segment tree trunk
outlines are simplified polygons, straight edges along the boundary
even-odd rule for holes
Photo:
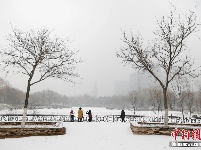
[[[164,108],[165,112],[164,117],[164,126],[167,127],[168,125],[168,108],[167,95],[167,88],[163,88],[164,102]]]
[[[25,127],[25,123],[27,114],[28,102],[30,89],[31,85],[30,86],[31,79],[31,77],[28,81],[26,95],[24,108],[22,121],[21,126],[23,129]]]
[[[160,111],[158,106],[158,112],[157,121],[159,121],[159,111]]]
[[[191,119],[191,114],[192,112],[190,108],[190,110],[190,117]]]
[[[183,105],[182,107],[182,112],[183,120],[184,122],[184,114]]]
[[[134,108],[134,116],[135,114],[135,106]]]

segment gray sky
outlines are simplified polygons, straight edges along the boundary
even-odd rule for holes
[[[135,33],[141,33],[145,39],[151,39],[152,32],[156,27],[156,18],[160,19],[162,15],[167,14],[170,7],[170,2],[174,3],[181,12],[185,12],[189,9],[195,10],[198,16],[201,14],[201,0],[136,0],[0,0],[0,42],[3,46],[6,34],[11,33],[11,25],[15,27],[23,30],[47,28],[50,29],[54,29],[53,34],[63,38],[69,37],[73,42],[72,47],[80,50],[78,55],[84,62],[78,66],[78,70],[77,71],[83,79],[76,82],[83,82],[75,86],[75,87],[71,84],[59,80],[49,79],[33,86],[30,92],[33,92],[45,89],[50,89],[62,94],[70,95],[91,94],[93,85],[96,83],[99,96],[110,96],[114,94],[114,85],[115,81],[129,81],[130,75],[135,71],[128,66],[124,67],[120,59],[116,58],[116,52],[121,46],[121,30],[131,31]],[[21,90],[25,91],[27,82],[26,76],[16,75],[11,74],[6,78],[13,86]],[[198,64],[200,54],[201,42],[197,37],[201,37],[199,32],[194,38],[190,39],[189,46],[192,50],[191,54],[197,64]],[[196,4],[198,8],[194,8]],[[0,77],[4,77],[2,73]],[[200,15],[198,19],[201,20]]]

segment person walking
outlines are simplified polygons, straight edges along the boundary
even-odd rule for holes
[[[74,112],[71,108],[70,115],[70,122],[74,122]]]
[[[81,107],[80,107],[78,111],[78,122],[82,122],[83,115],[83,111]]]
[[[91,122],[92,120],[92,115],[91,110],[87,111],[86,114],[88,114],[88,121]]]
[[[125,122],[125,111],[123,110],[122,109],[120,117],[122,120],[122,122]]]

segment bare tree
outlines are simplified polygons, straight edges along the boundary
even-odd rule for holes
[[[153,109],[157,109],[158,113],[158,118],[159,116],[159,112],[161,108],[162,110],[162,98],[163,98],[161,90],[156,88],[151,88],[149,92],[150,92],[149,102],[152,107],[153,105]]]
[[[193,33],[197,31],[198,24],[196,22],[196,16],[192,11],[187,17],[187,15],[182,18],[182,16],[176,17],[175,15],[175,11],[171,11],[170,16],[163,16],[161,20],[158,23],[158,29],[154,33],[156,37],[148,46],[145,46],[142,39],[140,35],[135,35],[131,34],[130,37],[124,30],[122,40],[124,44],[120,50],[117,54],[117,57],[122,59],[123,63],[132,65],[133,68],[137,70],[143,70],[149,72],[160,85],[163,91],[164,106],[165,112],[164,126],[168,126],[168,106],[167,91],[170,83],[174,80],[176,76],[181,75],[192,75],[193,71],[192,66],[193,68],[193,63],[190,58],[187,54],[187,47],[186,42],[189,36]],[[160,69],[164,71],[165,77],[164,78],[156,72]]]
[[[197,110],[197,114],[200,115],[201,111],[201,89],[199,86],[199,89],[197,93],[196,101],[195,106]]]
[[[186,102],[189,113],[190,118],[191,116],[191,115],[193,111],[193,105],[195,97],[195,93],[190,89],[189,88],[186,92]]]
[[[8,66],[17,67],[17,73],[21,73],[28,76],[27,86],[23,117],[22,126],[23,127],[25,126],[25,122],[27,111],[28,102],[31,85],[32,86],[44,80],[51,77],[53,78],[62,79],[69,82],[73,82],[73,78],[78,76],[75,71],[77,65],[80,61],[75,59],[75,54],[78,53],[69,48],[69,40],[63,40],[59,38],[53,38],[50,31],[46,29],[39,31],[34,31],[32,30],[28,32],[24,32],[17,29],[13,29],[13,33],[8,36],[9,47],[5,48],[2,54],[4,58],[3,62]]]
[[[187,89],[190,85],[189,79],[185,78],[187,77],[177,76],[174,81],[171,85],[172,85],[172,88],[178,100],[179,104],[179,106],[181,109],[182,115],[184,120],[185,115],[184,112],[185,104],[185,100],[186,94],[185,94],[187,90]]]
[[[0,89],[7,87],[11,87],[10,83],[2,78],[0,78]]]
[[[2,78],[0,78],[0,102],[3,102],[5,104],[7,100],[6,96],[5,96],[8,92],[11,87],[10,83]]]
[[[131,104],[134,111],[134,116],[135,114],[135,110],[136,112],[137,105],[139,101],[140,95],[139,96],[140,93],[136,91],[133,91],[129,93],[129,100]]]
[[[167,92],[168,105],[168,109],[169,107],[172,111],[174,109],[176,101],[176,97],[175,93],[169,90]]]

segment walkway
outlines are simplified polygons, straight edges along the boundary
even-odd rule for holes
[[[181,150],[184,148],[173,148],[169,147],[169,141],[173,141],[173,137],[169,136],[147,135],[133,135],[129,127],[129,123],[123,123],[119,122],[115,123],[111,123],[99,122],[101,123],[94,122],[88,123],[90,122],[82,122],[80,123],[76,122],[70,123],[72,122],[67,122],[63,124],[67,129],[66,135],[58,136],[31,137],[20,138],[16,139],[8,139],[0,140],[0,150]],[[201,149],[199,148],[193,148],[193,150]]]

